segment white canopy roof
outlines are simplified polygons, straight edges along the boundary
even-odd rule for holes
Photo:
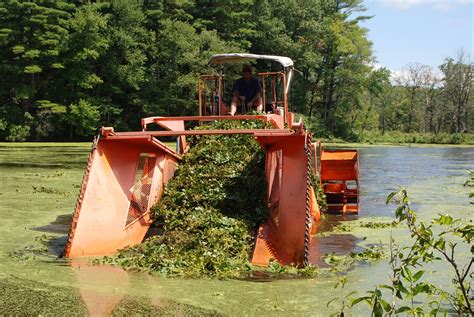
[[[229,63],[234,63],[247,61],[252,60],[263,59],[270,60],[278,62],[285,68],[293,66],[293,62],[290,58],[282,56],[267,55],[263,55],[240,53],[231,53],[229,54],[221,54],[213,55],[210,60],[208,64],[215,65]]]

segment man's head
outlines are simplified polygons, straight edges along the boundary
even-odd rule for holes
[[[246,64],[245,64],[242,69],[242,75],[245,80],[250,80],[252,77],[252,69],[250,65]]]

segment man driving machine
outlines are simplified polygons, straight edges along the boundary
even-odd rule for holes
[[[244,65],[242,69],[242,78],[238,79],[234,84],[233,89],[233,96],[232,100],[229,114],[233,115],[237,112],[244,113],[254,109],[259,112],[263,112],[263,104],[261,94],[262,88],[260,82],[257,78],[253,76],[252,72],[252,68],[248,65]]]

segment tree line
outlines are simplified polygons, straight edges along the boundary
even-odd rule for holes
[[[415,131],[461,133],[473,126],[472,91],[472,64],[465,55],[457,59],[449,59],[441,66],[442,80],[425,66],[413,65],[401,76],[392,76],[388,70],[374,68],[372,45],[362,24],[366,17],[362,0],[225,0],[221,1],[111,0],[107,1],[73,0],[37,0],[33,1],[5,0],[0,3],[0,140],[12,141],[39,140],[89,140],[101,125],[114,126],[118,130],[138,129],[141,117],[156,115],[197,115],[197,79],[199,74],[212,73],[206,63],[213,53],[244,52],[289,56],[294,60],[297,70],[290,96],[291,110],[305,115],[308,124],[318,136],[334,136],[356,140],[359,134],[370,130],[411,132]]]
[[[473,89],[472,91],[473,65],[463,51],[459,51],[456,58],[446,58],[443,64],[439,66],[437,70],[420,63],[411,63],[399,72],[391,75],[388,81],[388,72],[375,93],[369,91],[363,107],[355,112],[354,116],[363,116],[362,120],[355,120],[359,132],[366,130],[379,130],[382,134],[388,131],[400,131],[408,133],[417,132],[437,135],[442,132],[454,134],[467,133],[474,124],[474,109],[472,105]]]

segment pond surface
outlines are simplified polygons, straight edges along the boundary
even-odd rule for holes
[[[171,279],[148,274],[125,272],[119,268],[89,266],[87,260],[71,263],[57,258],[65,244],[71,218],[90,146],[86,144],[50,145],[0,145],[0,313],[10,315],[26,314],[109,315],[222,315],[298,315],[325,316],[337,310],[336,306],[327,308],[326,302],[342,293],[333,286],[338,277],[326,274],[312,279],[253,280]],[[321,222],[320,231],[326,231],[340,223],[356,223],[362,221],[392,220],[395,205],[385,205],[386,195],[400,186],[407,186],[414,207],[422,219],[429,219],[439,213],[447,213],[472,221],[474,206],[469,205],[468,189],[462,186],[468,176],[467,169],[474,169],[474,147],[415,147],[371,146],[360,148],[361,211],[357,217],[329,216]],[[322,257],[327,253],[344,254],[374,243],[387,244],[391,233],[402,244],[409,238],[403,228],[374,229],[356,228],[348,232],[314,237],[317,247],[312,251],[311,258],[314,263],[323,265]],[[378,284],[387,282],[388,266],[384,261],[357,266],[348,272],[346,289],[363,293]],[[430,273],[447,285],[451,282],[448,272],[435,266]],[[353,314],[365,315],[364,307],[360,306]]]

